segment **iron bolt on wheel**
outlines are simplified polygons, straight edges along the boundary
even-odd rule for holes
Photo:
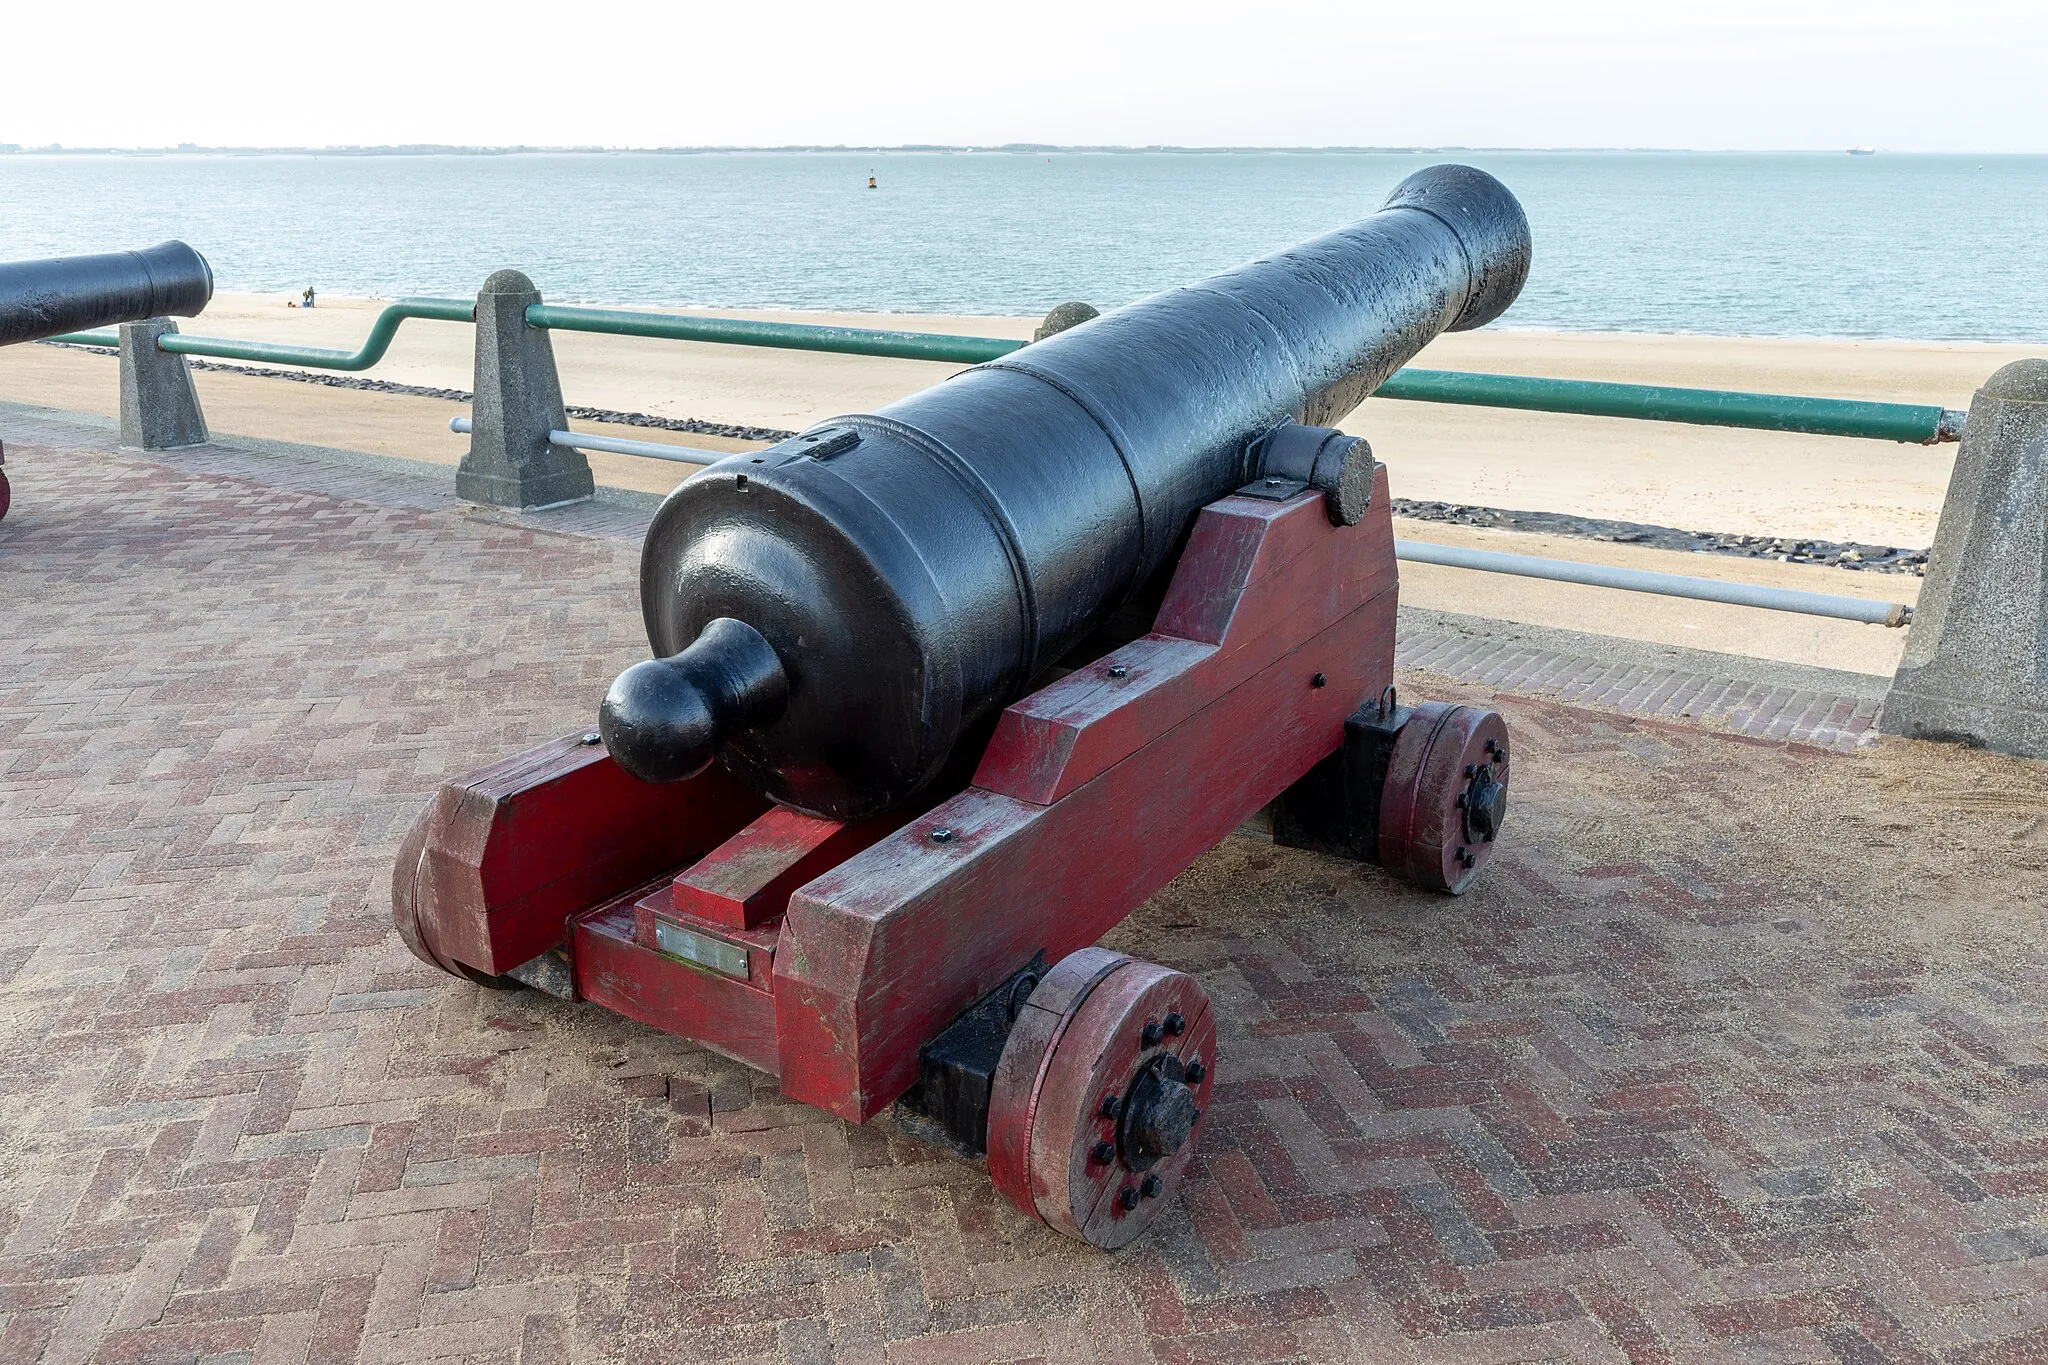
[[[1461,705],[1432,702],[1418,707],[1395,741],[1382,794],[1379,837],[1382,864],[1389,873],[1421,888],[1461,894],[1490,859],[1505,819],[1510,766],[1507,728],[1498,713]]]
[[[1095,947],[1069,955],[1052,969],[1018,1015],[995,1075],[989,1115],[988,1148],[992,1180],[1020,1210],[1071,1236],[1106,1250],[1135,1240],[1174,1196],[1208,1108],[1214,1073],[1215,1027],[1206,994],[1192,976]]]

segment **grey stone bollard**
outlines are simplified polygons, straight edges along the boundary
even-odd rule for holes
[[[472,442],[457,471],[457,494],[464,500],[487,505],[534,509],[590,499],[595,491],[593,477],[582,452],[549,445],[548,432],[568,428],[564,403],[548,332],[526,325],[524,311],[542,298],[530,279],[517,270],[501,270],[488,278],[478,296],[475,313],[475,350]]]
[[[1036,342],[1099,316],[1099,310],[1084,302],[1072,301],[1057,306],[1048,313],[1033,335],[1032,340]]]
[[[146,450],[164,450],[203,444],[209,440],[209,433],[185,356],[160,351],[157,338],[179,331],[175,322],[166,316],[120,325],[119,364],[120,444]]]
[[[1879,718],[1879,729],[1896,735],[1961,743],[2035,758],[2048,758],[2048,361],[2028,358],[1997,371],[1975,395],[1940,519],[1926,577],[1903,656]]]

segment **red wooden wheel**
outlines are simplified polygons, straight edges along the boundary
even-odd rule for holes
[[[1381,861],[1386,871],[1418,887],[1458,894],[1467,888],[1490,859],[1506,812],[1509,763],[1507,727],[1498,713],[1462,705],[1433,702],[1420,705],[1395,740],[1382,793],[1379,834]]]
[[[431,888],[422,884],[426,843],[431,831],[431,821],[440,804],[431,802],[408,830],[394,865],[392,895],[394,925],[407,948],[419,959],[452,975],[464,975],[459,964],[440,955],[428,939],[420,912],[420,897],[431,894]]]
[[[991,1179],[1020,1210],[1069,1235],[1106,1250],[1135,1240],[1174,1196],[1192,1153],[1213,1084],[1215,1026],[1206,993],[1190,975],[1091,947],[1062,959],[1038,986],[1015,1022],[994,1080],[987,1128]]]
[[[11,504],[11,491],[9,482],[3,470],[0,470],[0,518],[4,518]]]
[[[408,831],[393,869],[393,921],[402,941],[417,958],[433,967],[491,989],[516,990],[523,984],[511,978],[490,975],[437,952],[421,912],[421,896],[432,896],[432,886],[425,884],[425,852],[440,802],[431,803]]]

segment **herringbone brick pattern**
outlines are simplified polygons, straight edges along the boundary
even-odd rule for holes
[[[16,508],[0,529],[0,1361],[1365,1360],[2048,1360],[2048,1001],[2041,768],[1890,742],[1852,755],[1733,739],[1523,699],[1502,700],[1520,744],[1509,841],[1479,890],[1455,902],[1401,890],[1371,871],[1238,838],[1206,858],[1118,931],[1115,945],[1199,973],[1226,1028],[1216,1109],[1181,1210],[1125,1254],[1100,1256],[1025,1223],[963,1162],[886,1116],[858,1129],[779,1100],[761,1076],[586,1006],[479,990],[414,963],[387,927],[386,877],[402,828],[440,777],[585,723],[607,679],[640,651],[631,547],[426,508],[391,508],[91,451],[9,448]]]
[[[1782,740],[1851,750],[1871,741],[1881,704],[1876,696],[1858,697],[1671,667],[1618,663],[1602,664],[1550,650],[1464,635],[1403,629],[1396,651],[1403,666],[1487,688],[1556,699],[1577,706],[1658,721],[1682,721],[1756,739]]]

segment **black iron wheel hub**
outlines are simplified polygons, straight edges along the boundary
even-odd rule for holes
[[[1506,786],[1499,781],[1493,763],[1484,763],[1473,769],[1460,802],[1463,812],[1465,832],[1468,842],[1492,842],[1502,828],[1506,812]]]
[[[1162,1053],[1151,1058],[1140,1068],[1126,1094],[1118,1116],[1118,1148],[1126,1166],[1135,1171],[1144,1171],[1182,1149],[1200,1116],[1195,1090],[1187,1083],[1186,1070],[1178,1057]]]

